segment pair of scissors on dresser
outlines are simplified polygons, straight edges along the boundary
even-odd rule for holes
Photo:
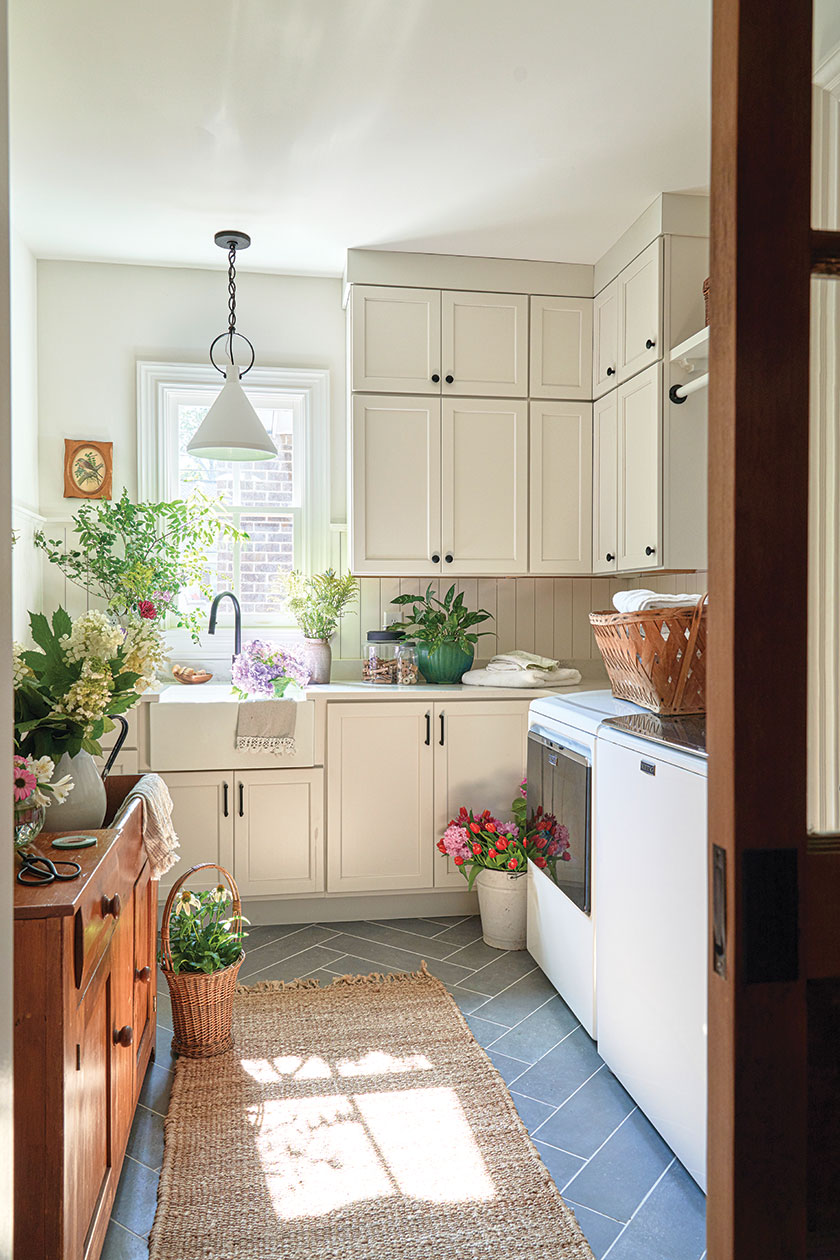
[[[81,874],[81,865],[74,861],[53,861],[36,853],[23,853],[21,860],[21,867],[16,876],[18,884],[35,886],[51,884],[57,880],[73,880]],[[68,868],[67,873],[60,871],[59,867]]]

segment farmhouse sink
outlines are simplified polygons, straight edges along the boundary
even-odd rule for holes
[[[193,686],[176,685],[163,689],[156,703],[149,705],[150,764],[158,771],[214,770],[305,767],[314,765],[314,702],[306,700],[298,701],[295,733],[296,751],[292,756],[236,752],[235,741],[239,700],[228,684],[207,683]]]

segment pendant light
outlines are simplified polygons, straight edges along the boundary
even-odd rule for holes
[[[243,232],[228,231],[215,233],[215,244],[228,251],[229,318],[227,331],[215,338],[210,347],[210,362],[225,378],[225,383],[187,447],[189,453],[201,458],[230,461],[254,461],[276,458],[277,450],[268,432],[244,393],[241,380],[254,364],[255,354],[252,343],[236,330],[236,298],[235,271],[236,251],[250,246],[250,237]],[[235,336],[244,340],[250,350],[250,363],[241,371],[235,363],[233,349]],[[228,363],[220,368],[212,354],[218,342],[227,341]]]

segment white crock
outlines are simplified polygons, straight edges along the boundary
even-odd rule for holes
[[[315,639],[305,638],[304,660],[311,674],[311,683],[315,685],[326,684],[330,683],[332,653],[330,640],[326,639]]]
[[[89,753],[81,751],[72,758],[65,753],[58,762],[53,777],[56,781],[66,774],[71,776],[74,786],[63,805],[52,804],[47,811],[45,829],[50,832],[95,830],[101,827],[105,817],[107,805],[105,788],[98,767]]]
[[[483,869],[479,873],[476,880],[484,943],[494,948],[506,950],[524,950],[526,946],[527,882],[526,875],[502,870]]]

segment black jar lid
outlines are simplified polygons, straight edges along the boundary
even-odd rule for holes
[[[383,643],[392,642],[398,642],[403,640],[403,636],[402,632],[397,631],[377,630],[367,632],[367,642],[374,642]]]

